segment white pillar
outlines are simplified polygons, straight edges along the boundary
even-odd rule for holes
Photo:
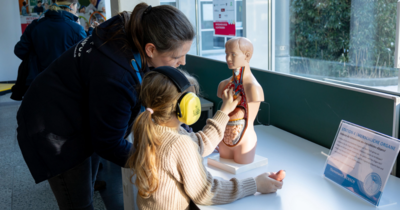
[[[13,81],[17,79],[17,74],[19,65],[22,61],[14,55],[14,48],[16,44],[20,39],[22,33],[21,30],[21,25],[19,5],[18,1],[14,0],[7,0],[2,2],[2,12],[0,12],[0,27],[2,31],[0,42],[0,81]]]

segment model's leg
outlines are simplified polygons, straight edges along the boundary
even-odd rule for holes
[[[93,185],[94,181],[92,181],[92,167],[91,158],[89,157],[82,163],[67,171],[48,180],[48,181],[55,196],[60,210],[68,210],[72,209],[77,210],[93,210]]]

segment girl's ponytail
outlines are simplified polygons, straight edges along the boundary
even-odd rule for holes
[[[176,103],[181,94],[178,91],[176,86],[165,76],[154,71],[150,71],[144,76],[142,84],[139,90],[139,98],[145,108],[152,108],[151,112],[147,110],[142,113],[137,117],[132,130],[133,130],[134,142],[132,147],[134,151],[129,158],[126,165],[133,170],[133,175],[136,175],[136,179],[134,183],[137,187],[139,191],[139,195],[144,198],[148,198],[158,189],[159,179],[158,173],[159,163],[158,150],[162,140],[160,136],[158,136],[157,127],[158,126],[169,121],[173,115],[176,115],[175,109]]]
[[[127,166],[130,168],[134,168],[132,177],[136,174],[136,179],[134,183],[139,190],[139,195],[144,198],[148,198],[151,194],[157,190],[159,181],[157,168],[158,166],[158,161],[156,155],[158,146],[160,145],[158,137],[156,135],[155,124],[152,120],[151,113],[148,111],[143,111],[137,118],[134,124],[133,129],[134,139],[133,148],[136,148],[135,152],[130,156],[127,162]]]

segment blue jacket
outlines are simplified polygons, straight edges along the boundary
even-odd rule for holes
[[[62,10],[56,11],[49,10],[45,13],[44,18],[33,21],[26,29],[21,37],[20,41],[15,45],[14,54],[22,60],[29,54],[30,66],[30,74],[28,78],[28,84],[41,72],[45,69],[56,59],[67,50],[83,39],[87,37],[87,35],[83,27],[75,22],[79,18],[71,13]],[[29,53],[30,49],[33,49],[33,53]]]
[[[34,80],[27,92],[17,113],[18,126],[17,131],[17,138],[24,158],[37,184],[38,183],[68,170],[85,160],[95,152],[102,157],[124,167],[132,145],[123,138],[130,132],[134,119],[140,111],[140,104],[136,90],[139,80],[137,75],[131,64],[135,51],[134,49],[122,50],[124,42],[118,40],[105,42],[110,32],[123,28],[123,20],[117,15],[100,25],[107,30],[96,29],[94,33],[64,53]],[[126,39],[124,34],[117,38]]]

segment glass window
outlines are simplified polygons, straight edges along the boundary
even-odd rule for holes
[[[339,83],[350,83],[393,91],[397,91],[398,79],[398,69],[394,69],[394,55],[395,49],[397,0],[374,1],[354,0],[350,1],[344,0],[308,1],[278,0],[275,6],[275,70],[281,72]]]
[[[175,7],[177,7],[176,2],[176,0],[160,0],[160,5],[169,5]]]
[[[274,71],[322,80],[367,88],[377,88],[389,91],[398,91],[398,69],[394,67],[396,31],[397,0],[368,1],[362,0],[257,0],[233,0],[236,6],[236,36],[250,39],[254,47],[254,52],[250,65],[256,68]],[[232,37],[220,36],[215,36],[213,26],[213,0],[195,0],[198,4],[197,18],[195,24],[198,39],[196,54],[205,57],[225,61],[224,44]],[[179,0],[179,2],[190,0]]]
[[[200,37],[200,52],[199,52],[201,56],[208,57],[214,59],[225,61],[225,49],[224,49],[226,41],[230,39],[230,37],[220,36],[214,36],[213,17],[213,1],[209,0],[199,0],[199,5],[200,5],[198,29],[201,31],[199,35]],[[243,26],[242,22],[244,14],[242,4],[242,0],[238,1],[234,1],[236,2],[236,36],[243,36]]]

